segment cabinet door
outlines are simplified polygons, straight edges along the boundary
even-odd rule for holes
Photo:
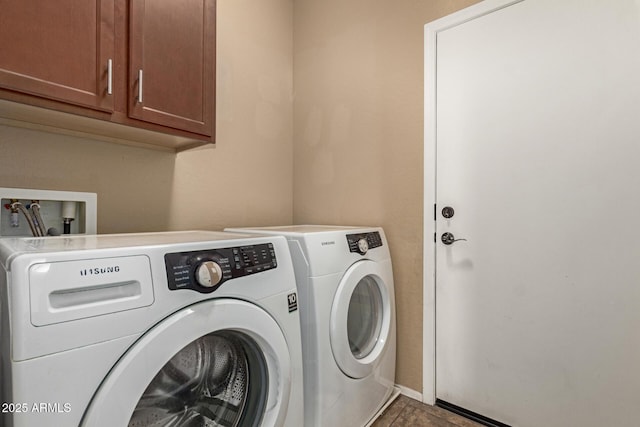
[[[0,87],[7,89],[107,111],[113,110],[113,96],[108,93],[110,75],[109,70],[114,51],[114,0],[36,0],[22,1],[0,0]]]
[[[205,135],[212,136],[214,127],[215,73],[215,0],[132,0],[130,22],[129,117]]]

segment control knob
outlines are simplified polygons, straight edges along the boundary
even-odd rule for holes
[[[196,282],[201,286],[209,288],[215,286],[220,283],[223,277],[222,270],[218,263],[211,261],[205,261],[196,268],[195,275]]]
[[[368,241],[364,238],[361,238],[358,242],[358,250],[360,254],[364,255],[369,249]]]

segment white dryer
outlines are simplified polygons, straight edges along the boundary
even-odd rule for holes
[[[395,299],[391,259],[385,235],[381,228],[371,228],[303,225],[299,226],[227,229],[231,231],[275,236],[283,235],[288,239],[296,273],[302,324],[305,388],[305,426],[353,427],[366,425],[390,396],[394,388],[396,352]]]
[[[286,240],[281,237],[255,237],[213,232],[170,232],[114,235],[0,239],[0,344],[1,412],[0,425],[7,427],[54,426],[58,427],[191,426],[302,426],[303,389],[300,332],[294,274]]]

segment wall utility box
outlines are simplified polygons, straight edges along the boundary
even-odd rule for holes
[[[20,236],[27,237],[34,237],[23,209],[17,210],[15,202],[21,204],[29,214],[32,214],[31,204],[37,203],[42,221],[46,230],[58,231],[61,235],[66,228],[71,234],[97,234],[97,193],[91,193],[10,188],[0,188],[0,237]]]

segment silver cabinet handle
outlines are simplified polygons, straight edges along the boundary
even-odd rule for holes
[[[112,95],[112,85],[113,81],[112,64],[112,59],[108,59],[107,68],[107,93],[108,95]]]
[[[138,96],[137,100],[139,104],[143,102],[143,71],[141,68],[138,72]]]

